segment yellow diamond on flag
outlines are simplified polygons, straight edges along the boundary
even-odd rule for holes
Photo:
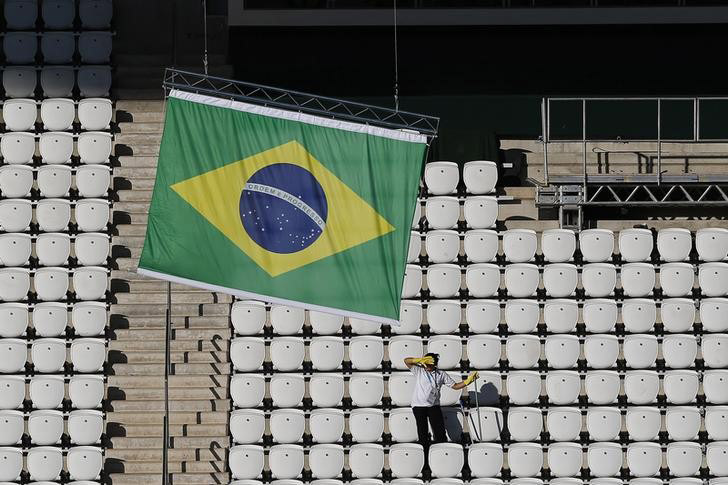
[[[258,265],[271,276],[277,276],[375,239],[393,231],[394,227],[295,140],[174,184],[170,187]]]

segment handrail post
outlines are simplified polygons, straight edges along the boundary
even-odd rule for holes
[[[164,380],[164,399],[165,411],[163,423],[164,427],[163,432],[163,460],[162,464],[163,472],[163,485],[170,485],[168,461],[170,435],[169,428],[169,379],[171,364],[171,330],[172,318],[171,314],[172,310],[171,299],[171,282],[167,281],[167,304],[165,328],[165,357]]]
[[[549,127],[548,122],[548,113],[547,98],[542,98],[541,108],[542,124],[542,139],[543,147],[544,181],[545,185],[549,185],[548,158],[548,131]]]
[[[657,101],[657,185],[659,186],[661,183],[662,170],[661,169],[661,98],[658,98]]]
[[[583,177],[583,197],[586,197],[587,191],[587,142],[586,119],[586,99],[582,98],[582,139]]]

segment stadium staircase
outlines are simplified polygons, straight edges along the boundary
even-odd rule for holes
[[[107,454],[107,465],[114,485],[161,483],[164,403],[164,367],[166,292],[167,283],[143,277],[135,273],[142,249],[162,130],[163,106],[162,101],[118,101],[117,118],[119,125],[116,146],[118,165],[115,169],[114,187],[119,197],[114,207],[113,219],[117,230],[113,237],[112,248],[115,263],[111,282],[114,299],[111,309],[111,324],[115,337],[111,343],[109,360],[113,363],[109,384],[109,405],[108,429],[112,445]],[[229,317],[231,297],[174,284],[172,288],[172,375],[170,379],[170,426],[171,444],[169,469],[174,484],[228,483],[226,453],[229,443],[227,422],[230,405],[228,390],[230,367],[228,352],[230,335]]]

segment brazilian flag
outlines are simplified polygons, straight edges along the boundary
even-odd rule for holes
[[[234,295],[389,323],[397,322],[410,232],[426,147],[425,135],[359,124],[173,90],[167,101],[165,123],[144,247],[138,269],[141,274]]]

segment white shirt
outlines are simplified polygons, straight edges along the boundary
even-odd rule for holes
[[[415,378],[411,403],[411,407],[427,407],[438,406],[440,403],[440,394],[441,386],[446,385],[451,388],[456,383],[449,375],[442,371],[437,369],[431,372],[420,366],[414,365],[410,369]]]

